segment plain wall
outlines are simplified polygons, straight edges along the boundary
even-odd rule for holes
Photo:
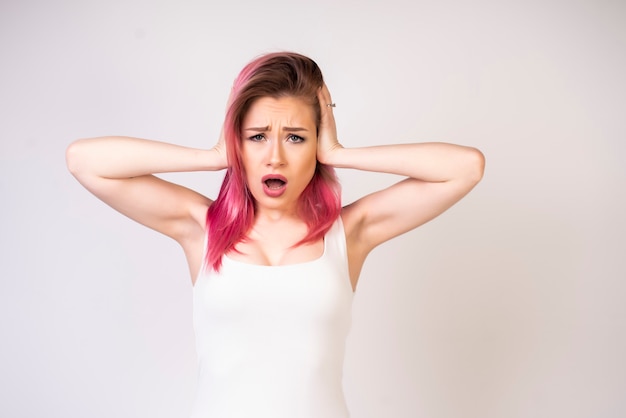
[[[444,141],[479,147],[488,158],[485,178],[470,195],[438,219],[375,250],[366,263],[355,297],[353,326],[348,342],[344,378],[347,399],[354,418],[489,418],[626,417],[626,310],[625,297],[626,127],[626,5],[618,1],[305,1],[86,1],[2,0],[0,7],[0,397],[0,417],[34,417],[187,417],[194,397],[196,369],[191,310],[191,284],[182,252],[174,242],[117,214],[80,187],[65,168],[64,148],[76,138],[106,135],[129,135],[209,148],[217,140],[230,85],[243,64],[263,52],[292,49],[315,58],[323,70],[335,102],[340,140],[347,146],[422,141]],[[399,180],[392,176],[340,170],[345,203]],[[166,176],[214,197],[223,173],[199,173]]]

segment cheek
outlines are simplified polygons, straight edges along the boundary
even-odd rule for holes
[[[314,159],[308,161],[307,164],[305,171],[306,174],[307,184],[311,181],[315,173],[317,165],[317,161],[316,158],[312,158]]]
[[[246,158],[242,152],[241,161],[241,165],[243,172],[243,179],[245,183],[246,188],[250,191],[250,186],[253,182],[254,170],[254,165],[250,163],[250,159]]]
[[[243,169],[246,176],[253,172],[255,167],[257,165],[257,161],[255,161],[255,153],[247,147],[243,147],[241,154],[241,165]],[[256,155],[258,156],[258,152]]]
[[[317,160],[316,146],[309,145],[306,150],[299,154],[299,158],[301,166],[308,170],[312,167],[315,167]]]

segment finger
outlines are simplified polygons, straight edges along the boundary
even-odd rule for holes
[[[320,89],[318,94],[319,102],[320,100],[320,105],[323,109],[321,110],[333,110],[331,109],[335,106],[330,106],[333,104],[332,99],[330,93],[326,84],[324,83]]]
[[[333,109],[334,107],[331,97],[326,85],[324,84],[320,91],[319,97],[321,110],[322,119],[325,126],[331,130],[335,130],[335,122]]]

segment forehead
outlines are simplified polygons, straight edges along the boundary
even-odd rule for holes
[[[250,126],[271,126],[275,124],[285,124],[289,126],[296,126],[315,125],[315,113],[311,105],[307,103],[302,99],[295,97],[282,97],[278,98],[268,97],[263,97],[254,101],[247,112],[243,120],[243,128]]]

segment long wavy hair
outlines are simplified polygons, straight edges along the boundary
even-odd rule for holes
[[[208,209],[206,222],[207,226],[208,242],[204,266],[219,271],[222,263],[222,256],[233,249],[238,242],[246,239],[246,235],[254,222],[255,210],[255,200],[249,190],[241,157],[242,123],[246,114],[255,100],[264,97],[280,98],[285,97],[296,97],[311,105],[315,112],[316,124],[318,132],[321,118],[320,106],[317,93],[324,83],[321,71],[313,59],[290,51],[263,55],[255,59],[245,66],[236,79],[234,83],[224,122],[224,134],[229,164],[217,198]],[[340,187],[333,168],[317,162],[314,176],[299,198],[297,210],[300,217],[305,220],[308,227],[308,233],[297,245],[316,241],[323,237],[340,214],[341,206]]]

